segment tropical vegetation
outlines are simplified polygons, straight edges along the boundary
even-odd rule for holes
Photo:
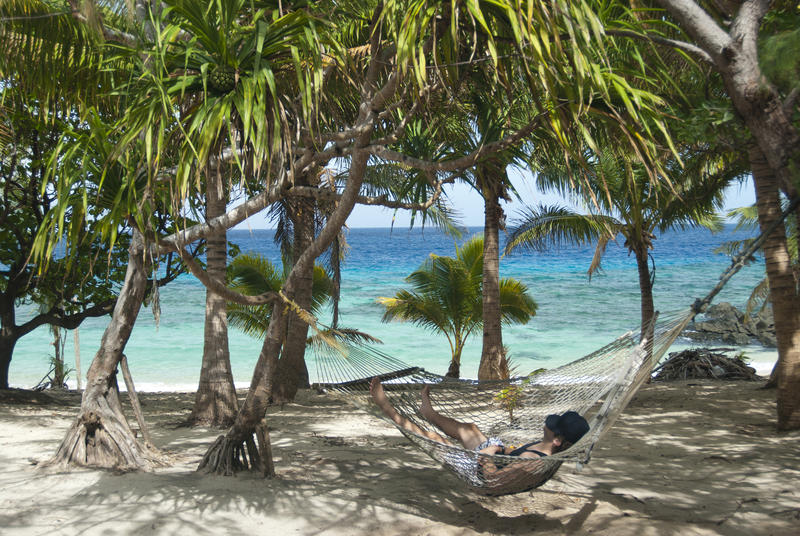
[[[0,60],[3,159],[5,166],[18,112],[9,107],[14,95],[56,133],[40,191],[53,196],[29,250],[38,275],[62,269],[53,253],[62,246],[64,263],[75,265],[85,246],[127,250],[116,269],[114,310],[90,369],[80,413],[56,453],[56,461],[122,469],[150,468],[163,458],[132,435],[119,403],[115,375],[141,305],[158,288],[148,276],[176,258],[209,289],[208,371],[224,371],[227,354],[222,341],[227,303],[272,307],[263,342],[243,405],[225,404],[218,423],[230,427],[205,455],[201,469],[225,475],[252,468],[267,474],[271,468],[264,415],[270,400],[291,398],[302,381],[305,311],[311,308],[315,259],[327,252],[339,263],[341,230],[356,203],[442,215],[447,186],[458,179],[468,179],[483,193],[487,209],[481,314],[490,344],[484,350],[481,378],[504,375],[499,303],[493,281],[500,280],[492,244],[502,223],[499,201],[509,194],[505,169],[519,154],[560,155],[553,162],[570,162],[558,179],[620,224],[641,264],[656,223],[641,216],[665,192],[685,197],[706,178],[682,172],[683,148],[674,142],[675,94],[706,95],[735,111],[748,129],[748,165],[755,179],[761,229],[778,223],[782,196],[797,197],[798,133],[794,63],[761,68],[758,44],[772,40],[793,49],[799,13],[791,2],[696,3],[692,0],[657,0],[654,5],[611,1],[542,2],[409,0],[282,3],[269,0],[140,0],[132,3],[52,0],[10,0],[0,5],[0,39],[9,46]],[[286,207],[293,231],[290,268],[278,289],[251,296],[226,285],[226,229],[277,203]],[[776,224],[764,248],[779,341],[778,425],[785,429],[800,427],[800,300],[783,227]],[[615,225],[609,220],[593,237],[608,241]],[[613,159],[602,153],[604,138],[617,140]],[[590,169],[621,160],[620,174]],[[375,167],[386,164],[409,173],[373,174]],[[229,397],[233,382],[219,381],[219,394]],[[244,194],[241,204],[228,206],[233,190]],[[192,256],[207,246],[206,266]],[[446,127],[447,117],[461,123],[461,130]],[[667,98],[662,84],[673,78]]]
[[[385,307],[383,322],[395,320],[411,322],[434,332],[445,334],[451,349],[451,360],[446,376],[456,378],[460,377],[461,358],[464,347],[469,337],[477,330],[481,329],[483,322],[483,301],[484,237],[475,237],[457,248],[455,257],[432,255],[415,271],[405,279],[411,284],[411,290],[401,290],[393,297],[382,297],[377,300]],[[536,313],[537,306],[524,284],[512,278],[504,278],[499,280],[499,307],[502,321],[507,324],[513,323],[526,324]]]

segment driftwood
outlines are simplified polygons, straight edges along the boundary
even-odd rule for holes
[[[653,381],[663,381],[706,378],[713,379],[758,381],[762,379],[755,373],[755,369],[747,365],[745,361],[739,357],[729,358],[724,354],[735,350],[731,348],[693,348],[678,352],[671,352],[668,359],[654,370]]]

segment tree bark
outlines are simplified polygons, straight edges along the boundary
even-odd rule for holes
[[[289,310],[286,338],[278,365],[272,391],[272,402],[281,403],[293,401],[299,388],[309,387],[309,376],[305,358],[305,352],[309,326],[295,311]],[[297,199],[291,201],[291,217],[293,222],[294,236],[292,249],[293,265],[298,262],[302,253],[309,247],[314,237],[314,201],[309,199]],[[312,303],[314,262],[313,262],[298,272],[296,290],[291,298],[302,310],[309,311]]]
[[[503,379],[508,378],[509,372],[503,345],[501,320],[499,270],[499,233],[500,221],[503,212],[499,203],[500,195],[495,187],[485,185],[483,192],[485,211],[482,289],[483,333],[483,343],[478,375],[479,380]],[[483,173],[489,172],[484,169]]]
[[[215,427],[229,427],[233,422],[238,406],[230,361],[228,336],[227,305],[226,299],[206,288],[206,304],[204,334],[204,347],[199,384],[190,420],[193,424]],[[207,272],[209,276],[220,281],[225,281],[227,261],[227,232],[224,227],[214,229],[207,237]],[[207,175],[206,208],[206,219],[211,220],[225,213],[228,198],[221,170],[218,166]]]
[[[9,376],[10,364],[15,346],[19,336],[16,332],[16,324],[14,304],[14,299],[5,293],[0,293],[0,389],[9,389]]]
[[[778,391],[777,402],[778,428],[785,430],[800,428],[800,310],[797,284],[787,246],[785,225],[780,224],[768,237],[763,247],[770,290],[770,299],[773,309],[779,358],[775,372]],[[760,225],[762,232],[780,217],[779,183],[776,176],[759,148],[755,146],[750,148],[750,160],[756,187],[756,201]]]
[[[287,318],[286,307],[275,305],[259,358],[256,364],[247,396],[229,432],[224,436],[220,436],[207,452],[197,470],[230,476],[238,471],[255,468],[267,476],[271,461],[264,458],[270,447],[262,443],[256,449],[254,435],[265,437],[262,424],[267,408],[279,356],[285,338]],[[283,290],[288,295],[293,295],[299,275],[313,265],[315,260],[334,241],[354,206],[364,178],[369,153],[362,149],[369,141],[370,131],[365,128],[365,132],[359,139],[352,157],[348,182],[343,192],[338,206],[333,212],[319,235],[301,255],[284,282]],[[369,123],[374,120],[374,106],[362,106],[358,123]],[[372,102],[376,107],[380,102]]]
[[[0,337],[0,389],[9,389],[9,376],[10,364],[17,338],[13,334],[8,336],[3,333]]]
[[[161,463],[159,452],[137,441],[126,420],[119,401],[116,372],[143,300],[147,283],[145,248],[142,235],[134,229],[125,279],[115,306],[112,318],[103,335],[100,346],[87,373],[87,385],[82,397],[81,408],[78,417],[68,430],[54,457],[48,464],[67,464],[121,470],[148,470]]]
[[[765,160],[778,184],[774,184],[761,173],[754,173],[760,226],[764,230],[781,210],[777,187],[792,189],[797,187],[800,164],[800,133],[791,120],[790,111],[785,108],[778,90],[762,75],[758,60],[758,40],[761,21],[772,5],[767,0],[746,0],[740,3],[736,15],[726,32],[695,0],[658,0],[677,19],[682,29],[703,48],[720,74],[735,108],[742,118],[756,141],[762,155],[754,161]],[[800,429],[800,324],[797,320],[797,312],[800,308],[796,286],[788,288],[789,279],[785,271],[782,249],[778,241],[786,239],[777,230],[773,233],[775,241],[764,249],[773,305],[784,308],[787,316],[777,320],[782,314],[774,309],[778,347],[778,429]],[[777,278],[778,287],[773,287],[770,272]],[[781,296],[781,290],[789,293]]]
[[[649,268],[649,260],[647,247],[643,245],[634,250],[635,257],[636,257],[640,291],[641,327],[640,335],[641,339],[649,341],[647,350],[649,356],[651,352],[654,329],[652,321],[655,311],[652,289],[652,285],[651,274]]]
[[[463,348],[463,344],[459,343],[453,355],[447,372],[445,376],[448,377],[457,379],[460,378],[460,366],[461,356]]]

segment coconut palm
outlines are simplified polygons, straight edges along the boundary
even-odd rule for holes
[[[622,155],[607,151],[592,159],[587,156],[585,168],[573,163],[572,172],[582,175],[577,181],[565,164],[555,164],[542,169],[538,176],[538,185],[545,191],[552,191],[586,200],[591,209],[586,215],[562,206],[525,206],[511,228],[506,246],[506,253],[525,248],[544,250],[550,245],[595,243],[595,253],[587,272],[590,277],[599,270],[607,245],[620,234],[624,239],[624,245],[634,256],[637,266],[641,299],[642,337],[646,336],[654,312],[653,293],[653,275],[650,269],[650,254],[657,234],[670,229],[702,226],[715,230],[720,228],[722,223],[717,213],[722,205],[724,187],[733,179],[728,170],[713,172],[709,169],[701,177],[674,174],[669,182],[663,177],[651,177],[641,165]]]
[[[482,286],[484,241],[482,237],[475,237],[456,249],[456,257],[431,255],[419,268],[406,278],[413,289],[400,291],[393,297],[382,297],[377,300],[386,308],[383,318],[384,322],[395,320],[408,321],[445,335],[451,348],[451,360],[446,376],[459,378],[462,352],[469,336],[481,328],[483,320]],[[508,278],[500,280],[500,309],[503,322],[525,324],[535,315],[537,306],[526,286],[517,280]]]

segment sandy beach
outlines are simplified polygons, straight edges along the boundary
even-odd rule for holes
[[[296,403],[270,409],[268,415],[278,478],[266,481],[247,474],[231,478],[201,475],[193,471],[217,431],[178,426],[191,410],[194,394],[180,393],[142,394],[142,402],[155,444],[169,454],[172,465],[153,473],[118,474],[77,468],[68,472],[39,469],[36,464],[50,458],[76,412],[81,397],[75,391],[43,396],[18,391],[0,392],[0,533],[7,535],[68,534],[212,534],[443,535],[456,534],[783,535],[798,534],[800,519],[800,433],[778,434],[774,427],[775,390],[763,390],[761,382],[701,381],[654,383],[641,390],[616,425],[597,446],[591,463],[580,472],[564,465],[555,478],[537,490],[507,497],[486,498],[467,491],[459,481],[406,441],[391,425],[315,391],[302,391]]]

